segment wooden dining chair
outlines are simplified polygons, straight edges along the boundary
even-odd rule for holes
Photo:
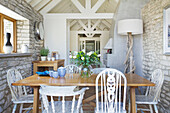
[[[163,84],[164,78],[164,76],[161,70],[159,69],[157,69],[152,73],[151,78],[151,82],[155,83],[155,86],[148,87],[146,91],[145,95],[136,95],[136,104],[139,105],[149,105],[149,108],[151,109],[147,109],[137,108],[137,110],[150,111],[152,113],[153,113],[152,104],[154,107],[154,109],[156,113],[158,113],[158,110],[156,104],[158,104],[158,103],[160,99],[161,88]]]
[[[14,104],[14,105],[12,113],[15,113],[17,106],[17,104],[20,104],[20,111],[18,112],[22,113],[22,110],[29,110],[33,108],[23,108],[23,105],[27,103],[33,103],[33,97],[35,97],[31,94],[27,94],[26,87],[24,86],[12,86],[12,83],[16,83],[14,82],[18,81],[22,79],[21,73],[20,75],[20,72],[15,69],[9,69],[7,73],[7,80],[11,93],[12,97],[12,101]]]
[[[99,73],[96,79],[96,108],[95,112],[98,113],[126,113],[125,107],[126,95],[127,81],[125,75],[121,72],[115,69],[106,69]],[[123,87],[121,86],[123,83]],[[122,91],[124,92],[122,95]]]
[[[78,66],[71,64],[72,65],[67,65],[65,66],[66,70],[66,73],[72,74],[75,73],[80,73],[81,70],[80,69]]]
[[[82,89],[78,91],[74,91],[74,89],[76,86],[46,86],[42,85],[40,88],[40,94],[42,95],[43,103],[45,108],[43,112],[41,113],[76,113],[83,112],[82,106],[82,102],[84,94],[87,89],[89,89],[88,87],[84,88],[82,88]],[[54,97],[58,97],[60,96],[62,97],[62,101],[55,101]],[[69,101],[67,97],[71,97],[73,98]],[[51,101],[48,100],[47,96],[49,96]],[[78,100],[76,100],[76,96],[79,96]]]

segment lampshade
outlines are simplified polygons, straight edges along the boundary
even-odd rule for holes
[[[105,46],[104,49],[112,49],[112,39],[111,37]]]
[[[126,33],[130,33],[129,32],[133,34],[131,35],[143,34],[143,21],[140,19],[127,19],[123,20],[120,20],[118,23],[118,34],[123,35],[129,35]]]

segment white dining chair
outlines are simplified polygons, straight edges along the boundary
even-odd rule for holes
[[[148,87],[146,91],[145,95],[136,95],[136,105],[149,105],[149,108],[151,109],[147,109],[137,108],[137,110],[150,111],[152,113],[153,113],[152,104],[154,107],[154,109],[156,113],[158,113],[158,110],[156,104],[158,104],[158,103],[160,99],[161,88],[163,84],[164,78],[164,76],[161,70],[159,69],[157,69],[152,73],[151,78],[151,82],[155,83],[155,86]]]
[[[20,75],[20,72],[15,69],[9,69],[7,73],[7,80],[11,93],[12,97],[12,101],[14,104],[13,110],[12,113],[15,113],[17,106],[17,104],[20,104],[20,111],[18,112],[22,113],[22,110],[29,110],[33,108],[23,108],[23,106],[24,104],[33,103],[33,98],[35,97],[31,94],[27,94],[26,87],[24,86],[12,86],[12,83],[16,83],[14,82],[18,81],[22,79],[21,73]]]
[[[108,68],[94,68],[91,70],[92,74],[98,74],[104,70]]]
[[[78,66],[71,64],[72,65],[67,65],[65,66],[66,70],[66,73],[72,74],[75,73],[80,73],[81,70],[80,69]]]
[[[43,112],[41,113],[76,113],[83,112],[82,106],[82,102],[84,94],[87,89],[89,89],[88,87],[84,88],[82,88],[82,89],[78,91],[74,91],[74,89],[76,86],[46,86],[42,85],[40,88],[40,94],[42,95],[43,103],[45,108]],[[55,101],[54,97],[58,97],[60,96],[62,97],[62,101]],[[72,97],[71,101],[70,99],[70,102],[67,97]],[[51,101],[48,100],[47,96],[49,96],[51,100]],[[78,100],[76,100],[76,96],[79,96]],[[64,100],[66,100],[67,98],[67,101]]]
[[[98,113],[126,113],[125,107],[126,95],[127,81],[125,75],[121,72],[115,69],[106,69],[99,73],[96,79],[96,108],[95,112]],[[123,94],[121,93],[124,92]],[[123,84],[123,88],[122,86]]]

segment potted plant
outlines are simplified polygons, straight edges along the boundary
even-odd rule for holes
[[[43,47],[40,51],[41,59],[41,61],[45,61],[47,57],[47,56],[49,53],[49,49],[47,47],[47,49]]]
[[[101,63],[100,60],[99,56],[98,56],[97,52],[91,52],[87,53],[87,54],[82,51],[78,52],[76,56],[72,56],[71,54],[70,58],[71,56],[73,60],[74,58],[74,62],[79,66],[81,66],[82,70],[81,68],[82,72],[81,75],[84,76],[88,77],[91,73],[90,68],[92,68],[91,65],[99,65]]]

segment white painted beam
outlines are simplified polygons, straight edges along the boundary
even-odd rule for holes
[[[109,29],[111,26],[111,25],[108,21],[104,20],[102,20],[103,25],[104,23]]]
[[[86,10],[90,11],[91,9],[91,0],[85,0],[86,4]]]
[[[80,20],[78,20],[79,24],[86,30],[87,30],[87,28],[85,24]]]
[[[34,0],[30,2],[30,4],[33,8],[34,7],[39,3],[42,1],[41,0]]]
[[[102,20],[97,20],[97,22],[93,25],[92,29],[94,30],[101,21]]]
[[[114,15],[113,13],[97,13],[93,14],[95,13],[86,15],[85,14],[73,13],[69,14],[71,13],[48,13],[50,14],[46,14],[45,17],[48,18],[55,18],[53,17],[59,18],[74,19],[113,19]]]
[[[74,20],[70,23],[70,27],[74,26],[73,25],[77,23],[77,22],[78,21]]]
[[[92,7],[91,11],[94,12],[96,12],[105,1],[106,0],[98,0],[96,4]]]
[[[27,3],[29,3],[33,0],[26,0]]]
[[[71,0],[72,2],[78,9],[81,13],[85,12],[85,9],[78,0]]]
[[[91,28],[91,21],[92,20],[88,19],[88,28]]]
[[[41,10],[40,9],[40,13],[44,15],[45,14],[47,13],[58,4],[61,0],[52,0],[50,3]]]
[[[38,11],[44,7],[49,1],[50,3],[50,0],[41,0],[41,2],[33,8]]]

